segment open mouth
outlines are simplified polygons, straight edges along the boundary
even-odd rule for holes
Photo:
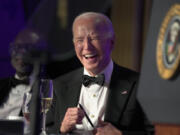
[[[83,56],[87,59],[92,59],[96,57],[98,55],[94,54],[87,54],[89,55],[85,55]]]

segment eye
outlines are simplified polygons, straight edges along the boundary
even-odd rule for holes
[[[101,40],[102,39],[98,36],[93,37],[91,38],[91,42],[95,42],[93,43],[97,42],[100,42]]]
[[[83,39],[80,39],[76,40],[76,45],[80,47],[80,45],[81,47],[83,43]]]
[[[83,41],[83,39],[79,39],[75,42],[78,43],[82,43]]]
[[[75,44],[77,47],[81,47],[83,45],[83,41],[85,41],[81,38],[77,38],[79,39],[75,39]]]

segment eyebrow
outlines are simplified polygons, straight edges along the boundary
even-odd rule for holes
[[[78,40],[79,39],[83,39],[83,37],[75,37],[74,39]]]

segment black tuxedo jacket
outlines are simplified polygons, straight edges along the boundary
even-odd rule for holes
[[[109,90],[109,94],[107,102],[107,105],[105,113],[105,121],[109,122],[123,132],[123,135],[140,135],[153,134],[153,127],[147,119],[136,99],[136,94],[138,75],[137,73],[127,69],[114,64],[114,67],[111,79]],[[65,114],[68,107],[76,107],[78,103],[79,99],[82,82],[83,68],[81,68],[70,73],[66,75],[60,77],[54,80],[54,92],[53,103],[49,112],[47,116],[47,124],[49,132],[59,132],[60,126]]]
[[[6,78],[0,79],[0,105],[4,104],[3,103],[7,98],[12,87],[12,78],[14,77],[10,77]]]
[[[12,88],[13,87],[14,87],[13,81],[14,77],[15,76],[13,76],[9,77],[0,79],[0,106],[5,102],[6,102],[7,99]],[[22,111],[21,109],[19,116],[23,116]]]

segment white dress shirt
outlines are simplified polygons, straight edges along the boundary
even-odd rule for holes
[[[0,107],[0,119],[4,119],[5,117],[5,119],[11,116],[18,116],[21,110],[22,105],[23,103],[23,99],[24,93],[29,92],[31,88],[30,87],[29,85],[21,84],[14,87],[11,89],[6,102],[3,103]],[[20,79],[16,73],[15,77],[16,79]]]
[[[103,86],[101,86],[97,84],[91,84],[87,87],[86,88],[83,84],[81,87],[81,91],[80,95],[79,102],[83,107],[85,111],[89,117],[95,127],[96,126],[98,125],[98,118],[102,118],[100,119],[104,120],[105,111],[107,98],[108,96],[108,92],[109,84],[110,82],[113,69],[113,64],[112,60],[111,60],[104,70],[99,74],[105,74],[105,81]],[[89,131],[93,129],[85,116],[82,121],[82,124],[76,124],[76,126],[77,130],[74,132],[83,131]],[[84,70],[84,74],[90,76],[91,76],[85,68]],[[83,133],[86,134],[88,133]]]

